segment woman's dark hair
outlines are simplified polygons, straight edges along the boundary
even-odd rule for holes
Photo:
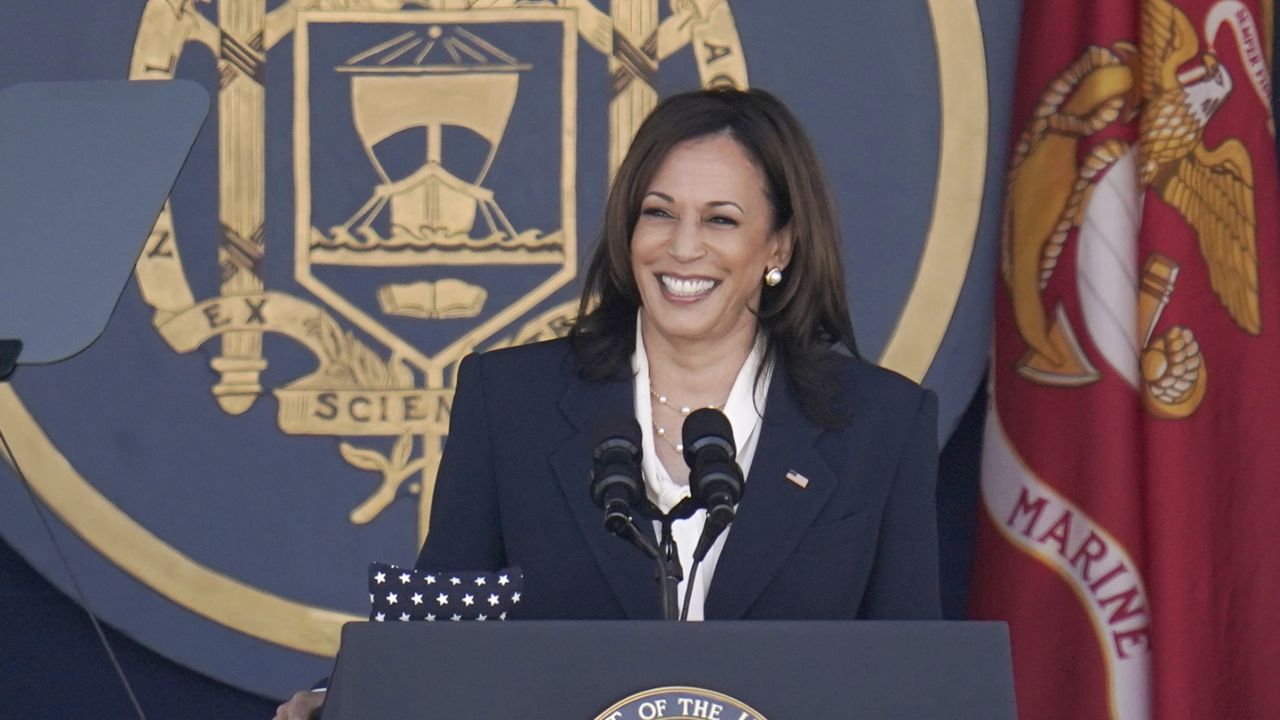
[[[839,342],[856,356],[856,347],[847,304],[840,251],[841,241],[838,219],[814,150],[798,120],[778,99],[765,91],[722,88],[682,93],[663,100],[642,123],[616,175],[607,200],[602,231],[586,275],[576,323],[569,336],[586,378],[620,377],[629,373],[640,296],[631,268],[630,243],[649,184],[672,149],[683,142],[725,132],[736,140],[763,175],[772,212],[772,226],[775,231],[790,225],[793,239],[791,259],[780,285],[763,288],[757,317],[768,338],[768,356],[779,356],[809,418],[827,427],[842,424],[836,409],[830,406],[829,348]]]

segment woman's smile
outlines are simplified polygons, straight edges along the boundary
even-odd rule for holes
[[[698,300],[712,292],[719,286],[719,282],[711,278],[662,273],[657,276],[668,299],[685,302]]]

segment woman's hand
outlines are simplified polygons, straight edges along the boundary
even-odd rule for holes
[[[326,693],[322,691],[301,691],[296,693],[287,701],[278,707],[273,720],[311,720],[318,713],[324,702]]]

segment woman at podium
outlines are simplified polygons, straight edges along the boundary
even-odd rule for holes
[[[549,619],[657,619],[663,611],[652,560],[607,531],[588,487],[601,426],[631,417],[639,424],[644,495],[661,511],[668,511],[689,495],[689,473],[681,438],[684,419],[698,408],[715,408],[728,419],[744,483],[734,522],[711,545],[690,587],[679,581],[688,619],[932,619],[940,616],[934,497],[937,459],[936,397],[913,382],[858,358],[846,299],[838,219],[815,152],[793,113],[766,91],[719,89],[678,94],[662,101],[642,124],[611,186],[599,240],[587,271],[578,320],[567,338],[469,356],[459,366],[450,430],[436,485],[428,536],[417,567],[436,572],[520,567],[524,575],[524,596],[511,617]],[[672,526],[685,570],[707,518],[702,510]]]
[[[912,382],[856,357],[841,262],[839,224],[816,154],[794,115],[773,96],[760,90],[708,90],[676,95],[660,103],[642,125],[616,175],[606,206],[603,231],[586,274],[579,319],[568,338],[470,356],[460,366],[448,440],[437,483],[429,532],[418,565],[431,570],[522,568],[526,587],[517,617],[578,619],[657,618],[662,610],[651,560],[607,532],[587,489],[599,427],[619,417],[635,417],[642,432],[643,480],[648,497],[664,512],[688,495],[689,470],[680,446],[684,416],[701,407],[719,408],[730,421],[745,484],[736,518],[700,565],[688,609],[690,619],[797,618],[932,618],[940,615],[934,506],[937,447],[935,397]],[[706,514],[701,512],[674,527],[685,570]]]

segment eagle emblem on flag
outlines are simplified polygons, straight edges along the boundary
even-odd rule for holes
[[[1233,89],[1233,79],[1211,48],[1202,52],[1199,35],[1182,10],[1164,0],[1142,3],[1140,49],[1128,42],[1089,47],[1049,85],[1015,149],[1007,184],[1007,202],[1002,237],[1002,276],[1012,296],[1018,330],[1028,349],[1017,365],[1021,377],[1046,385],[1077,386],[1096,382],[1100,373],[1083,349],[1072,320],[1061,303],[1049,302],[1045,293],[1069,238],[1079,243],[1076,271],[1086,331],[1108,364],[1142,395],[1147,410],[1158,417],[1177,418],[1193,414],[1206,393],[1208,369],[1194,331],[1180,324],[1155,331],[1179,276],[1180,263],[1158,251],[1141,258],[1139,276],[1128,275],[1121,264],[1138,258],[1137,232],[1147,188],[1177,213],[1193,231],[1215,295],[1238,327],[1251,335],[1260,334],[1259,283],[1252,164],[1248,150],[1238,139],[1228,138],[1209,148],[1205,131]],[[1130,286],[1139,297],[1137,318],[1122,310],[1124,299],[1098,292],[1098,287]],[[1227,23],[1243,35],[1238,15],[1211,14],[1206,35]],[[1140,118],[1137,142],[1128,141],[1115,127]],[[1107,217],[1107,223],[1089,223],[1090,216]]]

